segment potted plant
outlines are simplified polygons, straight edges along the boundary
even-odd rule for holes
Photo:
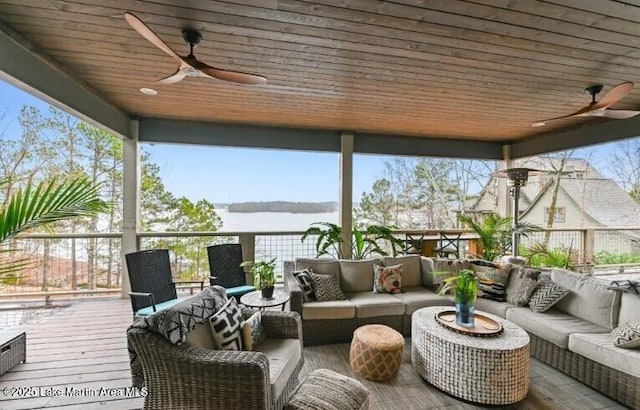
[[[439,295],[443,295],[452,292],[454,296],[456,308],[456,322],[459,326],[466,327],[474,327],[474,318],[475,302],[477,297],[479,280],[474,271],[466,269],[463,269],[456,275],[446,278],[442,286],[439,291]]]
[[[245,267],[249,267],[254,280],[254,287],[261,289],[263,299],[271,299],[273,296],[275,281],[275,263],[276,257],[268,261],[261,261],[257,262],[253,261],[248,261],[244,262],[239,266]]]
[[[374,254],[387,256],[388,252],[380,245],[380,241],[387,241],[390,245],[392,256],[396,256],[398,250],[402,248],[402,240],[394,236],[391,227],[372,225],[365,229],[361,230],[354,226],[352,232],[353,243],[352,250],[352,259],[365,259]],[[310,228],[306,230],[301,239],[303,242],[310,235],[318,235],[315,246],[316,250],[316,257],[320,257],[326,255],[335,256],[339,259],[345,258],[341,251],[341,245],[344,241],[343,232],[341,227],[335,224],[324,222],[313,223]]]

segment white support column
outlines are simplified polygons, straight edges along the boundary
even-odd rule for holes
[[[122,230],[123,234],[121,247],[122,253],[122,257],[121,298],[128,298],[128,293],[130,290],[130,284],[124,256],[125,254],[139,250],[139,246],[137,234],[140,226],[140,194],[141,162],[138,138],[139,130],[139,124],[137,120],[130,120],[130,133],[131,139],[123,139],[123,223]]]
[[[354,135],[350,133],[342,133],[341,138],[340,169],[340,184],[339,223],[343,230],[344,240],[341,251],[343,258],[351,258],[352,254],[352,248],[353,208],[353,159]]]
[[[507,187],[508,178],[494,178],[498,183],[497,197],[498,213],[501,216],[511,216],[512,214],[513,201],[510,192],[508,185]],[[500,170],[508,169],[512,167],[511,151],[511,145],[506,143],[503,147],[503,160],[499,163],[498,168]]]

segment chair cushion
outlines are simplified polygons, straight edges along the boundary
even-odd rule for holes
[[[302,359],[302,351],[301,344],[299,339],[277,339],[267,338],[258,346],[257,351],[264,353],[268,357],[269,363],[269,379],[272,391],[272,395],[274,402],[280,397],[287,385],[298,364]]]
[[[219,350],[242,350],[242,330],[241,332],[242,317],[241,312],[234,298],[230,298],[224,306],[209,319],[212,331],[214,341]]]
[[[403,301],[397,298],[396,295],[371,293],[371,291],[346,294],[349,300],[355,305],[356,313],[356,318],[364,318],[380,316],[387,316],[400,315],[404,314],[405,308]]]
[[[557,304],[556,309],[570,314],[574,316],[591,322],[600,326],[606,327],[611,331],[617,324],[620,299],[617,292],[607,289],[608,283],[591,276],[559,269],[554,269],[551,273],[551,277],[554,282],[570,291],[569,295]]]
[[[452,300],[446,297],[438,295],[437,293],[424,287],[419,286],[417,287],[403,287],[403,293],[392,295],[402,301],[405,307],[404,315],[410,315],[417,310],[424,307],[437,306],[452,306],[453,304]]]
[[[256,290],[257,289],[253,286],[249,285],[241,285],[243,286],[239,286],[225,289],[227,297],[229,298],[233,297],[238,298],[245,294]]]
[[[318,302],[337,300],[345,300],[345,297],[340,287],[338,280],[333,275],[317,274],[312,272],[310,275],[316,299]]]
[[[156,304],[156,311],[159,311],[164,310],[173,306],[179,302],[180,302],[180,299],[175,299],[171,300]],[[150,315],[154,313],[152,305],[139,310],[136,312],[136,316],[140,316],[141,317]]]
[[[209,323],[201,323],[185,335],[185,342],[193,346],[205,349],[212,350],[217,348],[214,342],[213,337]]]
[[[307,302],[302,305],[302,318],[306,320],[321,319],[350,319],[355,317],[355,305],[349,300],[336,300],[338,301],[314,302]]]
[[[541,279],[539,282],[529,301],[529,308],[533,311],[539,313],[545,312],[558,303],[569,294],[569,290],[559,285],[548,279]]]
[[[422,286],[421,277],[421,257],[418,255],[403,255],[405,256],[389,257],[384,257],[383,262],[384,266],[391,266],[401,264],[403,265],[402,280],[402,285],[408,287]]]
[[[623,349],[615,347],[608,333],[592,334],[576,333],[569,336],[569,350],[573,352],[581,355],[591,360],[620,371],[640,378],[640,350],[634,349]]]
[[[506,318],[507,310],[515,306],[505,302],[501,302],[489,299],[483,298],[477,298],[476,300],[475,309],[502,317],[502,318]]]
[[[265,334],[261,319],[261,313],[258,311],[252,315],[246,320],[242,324],[242,338],[244,350],[248,351],[252,351],[256,350],[257,346],[265,339]]]
[[[340,260],[340,287],[345,292],[354,292],[371,291],[373,287],[374,277],[374,265],[382,265],[382,260],[377,258],[376,259],[358,260]]]
[[[566,313],[552,310],[545,313],[538,313],[531,311],[529,308],[517,307],[507,309],[507,319],[515,323],[524,329],[562,348],[568,349],[569,335],[575,333],[606,333],[608,338],[610,330],[570,315]]]
[[[401,264],[388,266],[374,265],[374,276],[373,293],[383,293],[396,294],[401,293],[403,269],[403,265]]]

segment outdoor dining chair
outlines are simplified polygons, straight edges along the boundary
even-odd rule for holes
[[[243,262],[242,249],[240,244],[221,244],[207,247],[207,250],[211,275],[210,280],[211,285],[218,285],[225,288],[229,298],[233,296],[238,299],[245,294],[256,290],[255,286],[247,285],[244,269],[239,265]]]
[[[434,251],[439,257],[451,258],[453,255],[453,258],[458,259],[460,258],[460,240],[462,233],[448,234],[440,231],[440,237],[439,241],[438,246]]]
[[[174,281],[171,271],[169,253],[168,249],[155,249],[130,253],[125,255],[131,289],[129,293],[134,316],[147,316],[157,311],[163,310],[175,304],[179,301],[176,290],[176,284],[189,283],[199,283],[201,291],[205,281]]]

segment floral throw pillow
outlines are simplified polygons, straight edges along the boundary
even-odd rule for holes
[[[612,342],[615,346],[623,348],[640,348],[640,320],[633,320],[615,328],[611,333]]]
[[[323,302],[322,301],[345,300],[347,299],[341,289],[337,278],[332,275],[324,274],[317,274],[312,272],[310,275],[317,302]]]
[[[374,267],[374,282],[373,293],[384,293],[397,294],[402,292],[401,287],[402,274],[404,265],[400,264],[389,266],[382,266],[375,264]]]
[[[242,326],[242,330],[243,342],[244,350],[249,351],[254,351],[258,344],[265,339],[265,335],[261,320],[261,313],[256,311],[253,315],[243,322]]]
[[[294,278],[296,279],[302,291],[303,301],[311,301],[316,299],[315,293],[313,287],[310,274],[313,272],[311,268],[307,268],[293,273]]]
[[[544,278],[539,280],[538,286],[529,301],[529,308],[533,311],[539,313],[545,312],[570,293],[570,291],[556,284],[548,278]]]

